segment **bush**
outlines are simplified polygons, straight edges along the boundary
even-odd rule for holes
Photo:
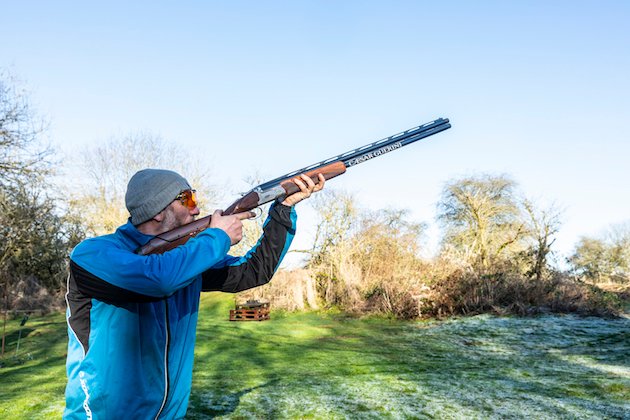
[[[518,275],[501,273],[483,276],[467,271],[456,271],[442,281],[438,281],[431,285],[430,292],[423,300],[421,307],[424,315],[432,316],[471,315],[482,313],[529,315],[548,312],[573,313],[584,315],[611,316],[617,314],[621,309],[621,302],[612,294],[559,273],[542,280],[534,280]]]
[[[60,310],[65,306],[64,295],[61,291],[56,293],[45,287],[33,276],[25,276],[20,278],[14,285],[6,306],[12,310],[25,311],[42,311],[47,312],[55,310]]]
[[[538,210],[530,202],[518,203],[512,190],[515,184],[502,178],[481,178],[453,184],[448,191],[459,193],[447,195],[446,215],[452,229],[445,237],[438,257],[429,261],[419,257],[424,224],[407,221],[407,211],[385,210],[374,213],[359,212],[351,196],[334,193],[318,204],[321,221],[318,227],[314,247],[308,252],[311,257],[306,270],[293,273],[279,273],[271,285],[252,293],[270,299],[275,306],[294,311],[308,307],[334,308],[353,314],[376,314],[405,319],[486,313],[526,315],[549,312],[569,312],[587,315],[615,315],[622,309],[621,300],[615,295],[558,272],[549,263],[552,245],[559,226],[559,213],[553,209]],[[316,296],[316,303],[304,304],[304,290]],[[627,254],[622,246],[616,246],[614,255],[619,259]],[[484,213],[485,220],[468,223],[479,213]],[[626,244],[627,236],[619,235],[618,243]]]
[[[300,269],[298,270],[288,271],[280,270],[274,276],[273,281],[263,286],[239,293],[237,299],[240,303],[249,300],[266,300],[271,302],[272,309],[283,309],[289,311],[312,309],[319,309],[317,294],[315,287],[315,281],[312,276],[307,270]]]

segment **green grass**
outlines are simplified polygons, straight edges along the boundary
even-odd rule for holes
[[[630,319],[579,318],[571,316],[550,316],[531,318],[513,318],[481,316],[443,321],[402,322],[384,319],[352,319],[339,314],[304,313],[292,314],[272,312],[272,320],[263,322],[230,322],[226,320],[233,301],[231,296],[212,294],[203,297],[199,320],[195,369],[188,417],[193,419],[214,418],[523,418],[630,418]],[[14,356],[19,320],[11,321],[8,327],[8,354],[0,371],[0,418],[23,418],[60,417],[63,402],[65,340],[65,321],[61,314],[28,320],[18,360]]]
[[[65,361],[67,346],[66,322],[63,314],[58,313],[42,317],[31,317],[22,329],[19,351],[16,356],[21,317],[7,322],[7,333],[4,357],[0,361],[0,418],[7,419],[36,418],[40,417],[59,418],[64,406],[65,370]],[[0,321],[0,333],[3,325]]]

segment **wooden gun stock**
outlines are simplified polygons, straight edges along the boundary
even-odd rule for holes
[[[187,242],[191,238],[195,236],[200,232],[208,228],[210,224],[211,216],[206,216],[192,222],[156,236],[135,252],[140,255],[161,254]]]

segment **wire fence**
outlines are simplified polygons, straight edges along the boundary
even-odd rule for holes
[[[9,315],[11,313],[15,315],[23,314],[20,323],[20,328],[18,333],[18,337],[14,357],[17,357],[19,353],[19,349],[21,338],[23,328],[31,315],[36,314],[43,314],[48,311],[44,309],[40,309],[18,310],[14,309],[8,310],[6,309],[1,311],[3,314],[2,341],[1,348],[0,357],[4,358],[5,354],[6,344],[6,326]]]

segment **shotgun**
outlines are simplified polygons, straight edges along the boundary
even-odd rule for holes
[[[223,211],[223,215],[229,215],[249,211],[269,202],[297,192],[299,188],[291,179],[303,173],[312,178],[314,182],[318,182],[317,174],[321,173],[326,180],[333,178],[344,173],[346,169],[402,147],[445,130],[451,127],[448,119],[441,118],[413,128],[325,160],[291,172],[255,187],[236,201]],[[209,227],[211,216],[209,215],[164,233],[158,235],[136,251],[139,255],[160,254],[185,243],[192,237]]]

